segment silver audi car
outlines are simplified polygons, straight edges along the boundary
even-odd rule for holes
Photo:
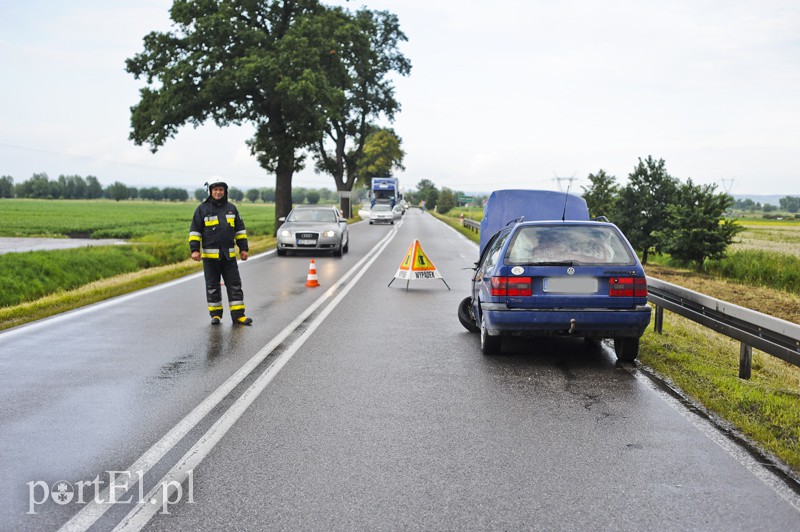
[[[343,217],[337,207],[329,206],[301,205],[296,207],[285,217],[279,218],[279,222],[283,222],[278,231],[277,255],[284,256],[290,251],[332,251],[335,256],[342,256],[349,248],[349,233],[347,219]]]

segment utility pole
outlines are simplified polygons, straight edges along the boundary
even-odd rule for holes
[[[722,177],[721,181],[726,194],[731,195],[731,191],[733,187],[735,180],[734,178],[727,179],[723,178]]]
[[[575,173],[569,177],[560,177],[554,173],[554,180],[558,183],[559,191],[564,192],[564,190],[562,186],[562,182],[568,182],[567,191],[571,190],[572,183],[576,180]]]

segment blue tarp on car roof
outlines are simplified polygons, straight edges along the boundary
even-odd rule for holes
[[[480,232],[480,254],[491,236],[511,222],[521,217],[523,221],[542,220],[589,220],[588,208],[584,199],[577,195],[554,191],[536,190],[507,189],[492,192],[485,205]]]

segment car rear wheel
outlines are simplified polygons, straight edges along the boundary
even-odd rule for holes
[[[489,335],[485,325],[485,320],[482,316],[480,329],[481,337],[481,350],[484,355],[496,355],[500,353],[501,349],[501,336],[491,336]]]
[[[639,349],[639,343],[640,339],[637,337],[618,337],[614,339],[614,344],[615,352],[619,361],[626,362],[632,362],[637,358]]]
[[[480,328],[476,325],[473,314],[472,307],[472,297],[467,297],[458,305],[458,318],[463,327],[472,333],[479,332]]]

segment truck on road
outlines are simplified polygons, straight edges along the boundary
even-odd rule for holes
[[[399,179],[394,177],[373,177],[371,180],[371,185],[369,194],[371,207],[378,203],[388,204],[393,209],[402,199],[399,183]]]

